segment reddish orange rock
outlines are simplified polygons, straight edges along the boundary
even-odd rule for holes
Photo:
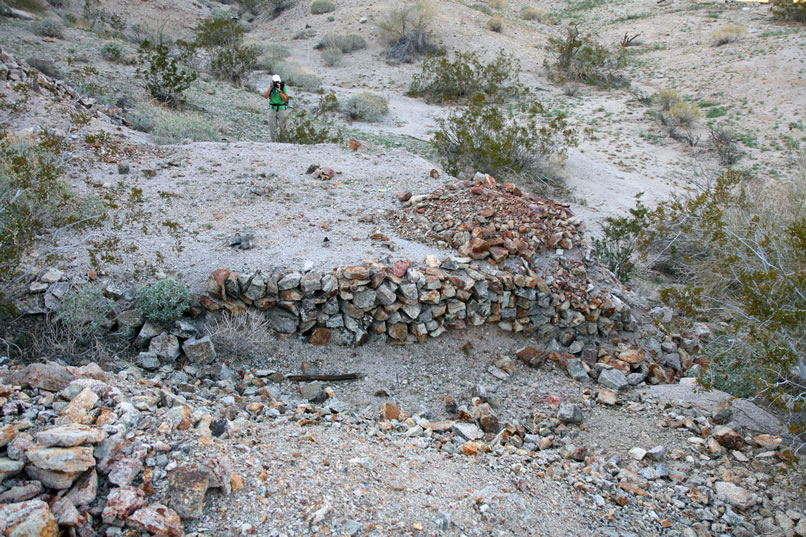
[[[620,353],[618,357],[619,359],[628,363],[632,365],[638,364],[646,360],[646,351],[639,349],[629,349]]]
[[[318,327],[313,330],[310,337],[310,343],[314,345],[325,345],[329,343],[331,338],[331,333],[329,329],[322,327]]]
[[[383,419],[388,420],[399,420],[401,413],[400,407],[390,402],[386,402],[381,405],[381,415]]]

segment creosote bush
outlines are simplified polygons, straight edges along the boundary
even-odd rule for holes
[[[146,319],[161,322],[175,320],[182,316],[190,307],[192,295],[189,289],[175,279],[167,278],[141,288],[137,291],[136,310]]]
[[[325,64],[330,67],[337,66],[341,64],[344,55],[339,48],[325,48],[321,53],[322,59]]]
[[[328,0],[314,0],[311,4],[310,10],[311,14],[323,14],[332,12],[336,10],[336,5],[332,1]]]
[[[120,62],[126,54],[126,50],[121,43],[111,41],[104,44],[100,50],[101,57],[106,60],[112,62]]]
[[[177,106],[184,101],[183,93],[197,79],[197,74],[179,67],[177,59],[169,56],[169,48],[163,44],[151,48],[147,42],[140,50],[140,59],[141,67],[139,71],[144,77],[146,89],[151,96],[161,103],[170,106]]]
[[[194,30],[195,39],[188,49],[188,55],[192,55],[194,50],[198,48],[204,49],[210,54],[209,70],[216,77],[239,85],[247,73],[256,68],[258,61],[259,51],[256,46],[243,44],[243,38],[245,30],[237,21],[230,19],[208,17],[197,24]]]
[[[376,122],[381,120],[383,116],[388,113],[388,100],[383,96],[369,92],[360,92],[350,97],[346,102],[344,106],[344,112],[347,117],[352,120],[371,122]]]
[[[322,50],[333,48],[339,49],[343,53],[348,53],[366,48],[367,46],[366,40],[361,36],[357,34],[340,34],[330,33],[323,36],[315,48]]]
[[[63,39],[64,35],[64,27],[61,22],[49,20],[42,20],[34,23],[31,28],[34,33],[41,36]]]
[[[729,24],[720,27],[711,34],[715,46],[721,46],[739,41],[747,34],[747,30],[746,26],[739,24]]]
[[[622,70],[626,66],[628,57],[623,47],[617,47],[612,50],[594,41],[590,35],[582,35],[577,24],[572,24],[567,27],[565,36],[550,38],[548,50],[554,55],[553,61],[545,60],[544,65],[551,77],[557,81],[574,81],[605,88],[629,86],[629,80]]]
[[[106,297],[102,288],[96,285],[86,285],[70,291],[62,298],[58,312],[58,316],[64,327],[72,334],[80,338],[85,338],[98,334],[102,328],[110,324],[110,316],[113,312],[114,307],[112,301]]]
[[[517,97],[525,91],[518,81],[520,63],[514,56],[501,51],[491,63],[484,63],[476,52],[456,52],[453,61],[443,56],[428,56],[423,63],[421,72],[413,76],[408,93],[409,96],[421,97],[430,102],[442,103],[463,101],[479,93],[483,93],[488,101],[500,102],[509,97]]]
[[[408,4],[388,10],[376,23],[387,46],[386,55],[387,61],[391,63],[411,63],[424,54],[437,52],[437,47],[431,42],[430,23],[434,16],[434,8],[430,0],[418,0],[413,4]]]
[[[442,158],[442,164],[446,171],[455,176],[461,173],[473,173],[478,171],[500,177],[525,180],[544,187],[548,182],[545,171],[548,158],[555,154],[563,156],[568,146],[577,144],[576,130],[568,126],[564,113],[557,113],[548,118],[544,116],[545,110],[540,103],[534,102],[520,110],[504,109],[494,105],[482,93],[477,93],[466,107],[452,111],[446,118],[438,120],[439,128],[433,139],[433,145]]]
[[[656,100],[660,108],[660,118],[664,125],[671,128],[681,127],[688,128],[693,126],[702,116],[702,111],[696,104],[686,102],[675,89],[665,89],[658,92]]]
[[[328,121],[315,119],[307,114],[304,110],[297,110],[292,113],[288,119],[285,131],[279,141],[285,143],[291,143],[305,145],[311,145],[329,143],[341,143],[343,140],[341,133]]]

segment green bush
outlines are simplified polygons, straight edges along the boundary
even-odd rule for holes
[[[154,321],[172,321],[182,316],[190,307],[192,295],[189,289],[175,279],[167,278],[139,289],[137,293],[136,306],[137,311],[146,319]]]
[[[61,22],[49,20],[41,20],[43,21],[38,21],[32,24],[31,28],[34,33],[41,36],[51,37],[60,39],[64,38],[64,27]]]
[[[117,42],[111,41],[104,44],[101,49],[100,52],[101,57],[108,61],[115,62],[120,62],[125,56],[127,52],[123,45]]]
[[[289,85],[301,88],[308,91],[315,91],[321,88],[321,78],[310,70],[292,61],[283,61],[274,66],[274,72],[280,75],[283,80]]]
[[[336,10],[336,5],[332,1],[328,0],[314,0],[311,4],[310,10],[311,14],[323,14],[332,12]]]
[[[620,281],[625,282],[629,280],[634,270],[633,256],[637,243],[646,223],[647,208],[640,202],[640,193],[637,198],[636,208],[630,209],[630,217],[607,217],[602,228],[604,236],[600,239],[595,239],[595,249],[599,258],[614,274]]]
[[[626,65],[628,56],[622,47],[611,50],[597,43],[588,35],[582,36],[577,25],[572,24],[567,27],[566,35],[562,37],[552,37],[549,41],[549,50],[554,56],[553,61],[544,60],[544,66],[555,81],[574,81],[605,88],[618,87],[629,85],[628,77],[621,71]]]
[[[58,310],[58,316],[63,325],[71,334],[81,337],[91,336],[98,333],[101,329],[109,324],[111,315],[114,309],[112,301],[106,297],[102,288],[95,285],[86,285],[73,290],[64,295]]]
[[[288,119],[285,132],[280,137],[280,142],[307,145],[311,145],[329,143],[341,143],[343,139],[340,132],[336,129],[328,122],[315,119],[311,117],[303,110],[297,110]]]
[[[337,112],[339,108],[339,103],[336,94],[332,90],[326,94],[321,96],[314,115],[315,119],[326,118]]]
[[[409,63],[423,55],[436,52],[438,48],[431,43],[430,22],[434,18],[435,11],[430,0],[417,0],[414,4],[410,4],[388,10],[376,23],[387,46],[386,55],[388,63]]]
[[[357,34],[335,34],[331,33],[325,35],[314,48],[322,50],[332,48],[336,48],[340,50],[344,53],[349,53],[358,50],[366,48],[367,44],[364,38]]]
[[[489,101],[499,102],[509,97],[515,97],[523,93],[524,89],[517,80],[520,70],[520,63],[514,56],[501,51],[491,63],[484,64],[476,52],[457,52],[452,61],[442,56],[429,56],[424,60],[421,72],[414,76],[409,88],[409,96],[424,97],[427,101],[440,103],[462,101],[482,92]]]
[[[326,66],[333,67],[341,64],[343,57],[342,51],[338,48],[326,48],[321,52],[322,59]]]
[[[681,127],[687,128],[692,126],[696,121],[702,117],[702,110],[695,104],[686,102],[675,89],[665,89],[658,92],[656,100],[660,108],[660,118],[663,123],[670,128]]]
[[[176,58],[169,58],[169,47],[162,45],[151,48],[141,48],[140,55],[141,68],[139,72],[143,75],[145,82],[145,87],[149,94],[160,102],[170,106],[177,106],[184,101],[182,94],[197,79],[197,74],[180,68]]]
[[[470,7],[475,10],[479,11],[489,16],[493,16],[494,12],[488,5],[481,3],[475,3],[477,4],[472,4]]]
[[[238,45],[229,47],[221,48],[216,50],[210,61],[210,72],[217,77],[234,83],[240,85],[244,76],[256,68],[258,57],[258,52],[256,47],[252,45]]]
[[[500,16],[496,16],[489,19],[485,26],[489,30],[498,33],[503,33],[504,29],[504,18]]]
[[[200,48],[210,49],[218,47],[230,47],[239,45],[243,41],[244,30],[237,21],[229,18],[220,18],[208,17],[197,24],[194,30],[195,39],[193,44]]]
[[[548,183],[544,169],[547,159],[554,154],[564,155],[568,145],[576,145],[576,131],[569,127],[563,113],[554,114],[550,119],[539,119],[546,112],[540,103],[534,102],[518,113],[512,109],[501,109],[478,92],[466,108],[452,111],[446,118],[438,120],[439,128],[433,139],[433,145],[442,158],[442,165],[447,172],[457,177],[459,173],[473,173],[478,171],[500,177],[520,178],[542,185]]]
[[[360,92],[350,97],[346,102],[344,106],[344,113],[349,119],[370,122],[376,122],[381,120],[384,115],[388,113],[388,100],[383,96],[367,92]]]
[[[806,2],[795,3],[791,0],[770,0],[772,14],[777,18],[783,20],[789,20],[799,22],[806,22]]]
[[[38,12],[43,11],[44,7],[41,0],[6,0],[5,3],[10,7],[26,11],[33,12]]]

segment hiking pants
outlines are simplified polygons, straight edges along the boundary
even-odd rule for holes
[[[270,108],[269,124],[271,141],[276,142],[285,135],[286,120],[287,108],[280,109]]]

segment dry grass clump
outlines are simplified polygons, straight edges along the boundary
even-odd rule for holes
[[[205,327],[205,331],[212,341],[218,353],[228,359],[241,359],[245,360],[264,359],[275,354],[277,349],[277,341],[271,329],[265,316],[259,312],[248,311],[243,315],[225,315],[218,318]]]
[[[531,21],[541,21],[545,15],[544,11],[537,8],[531,7],[524,7],[520,12],[520,18],[524,20]]]
[[[492,9],[499,10],[499,11],[505,9],[507,6],[507,1],[505,0],[487,0],[487,5],[491,7]]]
[[[504,18],[500,16],[496,16],[488,20],[486,24],[486,28],[491,31],[498,33],[503,33],[504,29]]]
[[[425,54],[436,52],[437,48],[431,41],[430,23],[435,14],[435,8],[430,0],[418,0],[413,4],[409,4],[389,10],[376,22],[376,26],[380,30],[382,38],[387,44],[386,56],[389,63],[408,63]]]
[[[695,104],[686,102],[675,89],[665,89],[658,92],[656,99],[661,109],[660,117],[663,123],[670,127],[691,127],[698,120],[702,117],[702,110]]]
[[[747,35],[747,29],[744,25],[738,24],[727,24],[719,28],[712,33],[711,36],[714,42],[714,46],[721,46],[739,41]]]
[[[380,121],[385,114],[388,113],[388,101],[384,96],[368,92],[362,92],[354,95],[347,100],[344,107],[344,111],[348,118],[352,120],[357,120],[369,122],[375,122]]]

